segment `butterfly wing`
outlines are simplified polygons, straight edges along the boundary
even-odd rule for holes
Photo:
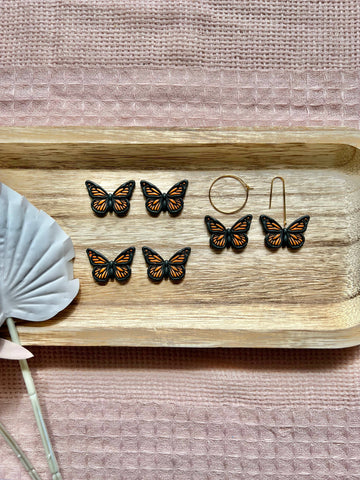
[[[302,247],[305,242],[305,238],[303,234],[301,233],[292,233],[288,232],[287,237],[287,246],[291,249],[297,249],[301,247]]]
[[[165,262],[163,258],[156,252],[150,248],[144,246],[142,249],[145,260],[148,266],[148,277],[152,280],[157,281],[161,281],[164,276],[164,271],[163,266]]]
[[[306,231],[308,223],[310,219],[310,215],[306,215],[299,218],[290,224],[287,228],[288,232],[300,233],[304,233]]]
[[[120,253],[115,259],[114,262],[117,265],[122,265],[126,264],[127,265],[131,265],[135,252],[135,247],[129,247],[129,248]]]
[[[236,249],[240,249],[245,248],[248,242],[248,238],[247,233],[250,227],[252,219],[252,215],[246,215],[238,220],[231,228],[230,231],[231,243],[232,247]]]
[[[184,203],[183,201],[188,185],[188,180],[182,180],[169,189],[169,190],[166,194],[166,205],[168,212],[175,215],[182,211]]]
[[[84,182],[86,186],[90,197],[94,199],[108,197],[108,194],[105,189],[102,188],[102,187],[95,183],[91,181],[88,180]]]
[[[99,185],[91,181],[87,180],[85,184],[87,188],[89,196],[92,198],[91,207],[95,214],[99,216],[104,216],[108,212],[109,208],[109,196],[105,189],[104,189]]]
[[[171,280],[176,281],[182,280],[184,277],[186,272],[185,267],[186,264],[191,251],[191,247],[187,247],[182,249],[177,252],[170,258],[169,262],[169,276]]]
[[[140,184],[145,198],[146,199],[145,204],[146,208],[149,213],[153,215],[157,215],[161,212],[162,206],[162,192],[154,185],[146,181],[141,180]]]
[[[215,249],[223,249],[227,246],[226,235],[226,229],[224,225],[219,221],[210,216],[205,216],[205,222],[208,230],[211,235],[210,240],[210,246]]]
[[[294,221],[290,225],[287,229],[287,246],[291,249],[297,249],[303,246],[305,242],[305,238],[303,234],[306,231],[308,223],[310,219],[310,215],[305,215]]]
[[[135,252],[135,247],[129,247],[129,248],[120,253],[114,260],[114,269],[115,277],[118,281],[122,281],[126,280],[130,277],[131,273],[131,269],[130,267],[132,263]]]
[[[126,214],[130,207],[130,201],[133,191],[135,187],[135,182],[132,180],[123,184],[116,189],[113,194],[113,207],[114,211],[118,216],[122,216]]]
[[[282,247],[283,243],[283,229],[280,224],[273,219],[265,215],[261,215],[260,218],[263,228],[266,234],[264,239],[265,245],[269,248],[276,249]]]
[[[94,279],[98,282],[105,282],[109,280],[109,265],[110,263],[107,258],[98,252],[94,250],[88,248],[86,251],[90,262],[93,267],[94,267],[92,273]]]

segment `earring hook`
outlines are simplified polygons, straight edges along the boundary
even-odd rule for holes
[[[271,209],[272,196],[273,190],[273,184],[276,179],[282,180],[281,181],[283,185],[283,211],[284,229],[286,226],[286,198],[285,185],[285,181],[283,177],[277,176],[272,179],[271,184],[270,194],[269,201],[269,209]]]

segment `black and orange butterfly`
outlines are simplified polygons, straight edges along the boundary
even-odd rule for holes
[[[155,216],[159,215],[161,211],[165,212],[167,211],[172,215],[177,215],[182,211],[184,203],[183,201],[185,196],[188,185],[188,180],[183,180],[177,183],[172,187],[171,187],[167,193],[163,193],[154,185],[142,179],[140,183],[146,201],[145,204],[147,210],[151,215]]]
[[[240,249],[245,248],[248,243],[248,238],[247,233],[250,227],[252,219],[252,215],[247,215],[239,219],[231,228],[227,228],[219,221],[207,215],[205,218],[205,222],[208,230],[211,235],[210,240],[210,246],[215,249],[222,249],[232,247],[235,249]]]
[[[127,280],[131,274],[131,268],[130,268],[135,252],[135,247],[130,247],[119,254],[114,261],[110,261],[102,254],[94,250],[89,248],[86,250],[90,263],[94,267],[92,273],[93,277],[97,282],[104,283],[110,279],[114,279],[114,278],[120,282]]]
[[[156,252],[150,248],[146,247],[142,248],[145,260],[148,266],[147,274],[150,279],[154,281],[160,281],[164,278],[169,278],[174,281],[179,281],[183,279],[186,272],[185,267],[192,248],[187,247],[180,250],[173,255],[169,260],[165,260]]]
[[[303,234],[306,231],[310,216],[306,215],[299,218],[292,223],[287,228],[282,228],[280,224],[273,219],[265,215],[261,215],[260,218],[265,234],[266,233],[264,241],[267,247],[273,249],[283,248],[287,247],[291,249],[298,249],[302,247],[305,241],[305,238]]]
[[[99,216],[104,216],[108,212],[114,211],[118,216],[122,216],[126,215],[130,207],[130,201],[135,185],[135,181],[131,180],[123,184],[116,189],[113,194],[106,193],[106,190],[94,182],[87,180],[85,183],[90,197],[92,198],[91,207],[95,214]]]

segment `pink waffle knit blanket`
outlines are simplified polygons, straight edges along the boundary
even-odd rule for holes
[[[360,3],[354,0],[77,0],[1,0],[0,5],[0,125],[238,126],[360,126]],[[359,480],[360,440],[360,357],[359,348],[331,351],[304,350],[92,348],[36,348],[30,363],[64,480]],[[44,479],[50,478],[17,363],[0,360],[0,416],[32,460]],[[6,445],[0,440],[0,479],[25,480],[27,476]]]

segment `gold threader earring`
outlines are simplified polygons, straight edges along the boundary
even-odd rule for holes
[[[273,184],[276,179],[282,180],[283,188],[283,214],[284,228],[275,220],[265,215],[260,215],[260,221],[263,227],[265,235],[265,246],[271,249],[275,249],[288,247],[290,249],[299,249],[304,245],[305,241],[304,232],[306,231],[310,216],[306,215],[302,216],[286,227],[286,202],[285,181],[283,177],[277,176],[272,179],[270,192],[269,205],[269,209],[271,208],[271,204],[273,191]]]

